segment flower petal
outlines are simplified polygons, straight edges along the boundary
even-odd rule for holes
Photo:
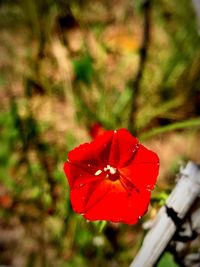
[[[105,165],[108,161],[113,135],[113,131],[107,131],[107,132],[103,134],[98,136],[95,140],[90,143],[86,143],[74,149],[68,153],[68,157],[69,161],[76,162],[88,165],[89,164],[96,166],[105,166]]]
[[[84,214],[86,212],[90,209],[96,206],[99,201],[109,192],[110,188],[110,184],[106,183],[105,180],[104,181],[96,182],[88,184],[86,184],[78,188],[75,188],[70,191],[70,197],[73,210],[76,212]]]
[[[119,172],[123,174],[128,179],[133,182],[134,186],[139,190],[153,190],[158,174],[159,168],[159,159],[158,157],[153,151],[149,150],[142,145],[140,145],[134,158],[130,163],[131,164],[123,168],[119,169]]]
[[[150,198],[150,192],[147,191],[140,194],[133,190],[131,194],[132,195],[128,195],[126,191],[118,186],[112,186],[107,194],[103,197],[91,208],[84,214],[84,217],[92,221],[95,220],[109,220],[113,222],[123,222],[128,224],[132,224],[136,223],[141,216],[147,211],[148,205]]]
[[[75,162],[69,162],[67,161],[64,166],[64,170],[68,179],[68,180],[70,187],[71,188],[84,186],[83,185],[99,180],[101,180],[104,178],[101,176],[95,176],[98,166],[95,166],[95,167],[89,164],[87,165]]]
[[[129,224],[133,224],[146,212],[150,199],[150,195],[157,178],[159,166],[159,158],[155,153],[149,150],[139,143],[137,138],[133,137],[126,129],[121,129],[117,131],[108,131],[96,137],[91,143],[87,143],[80,146],[68,153],[68,161],[64,164],[64,169],[70,185],[70,197],[72,206],[74,211],[80,213],[86,218],[90,220],[109,220],[115,222],[124,222]]]
[[[134,153],[135,153],[138,147],[138,139],[134,137],[125,129],[121,129],[117,131],[114,131],[114,133],[111,150],[110,153],[109,161],[111,166],[112,166],[112,164],[118,165],[119,168],[126,165],[134,157]]]

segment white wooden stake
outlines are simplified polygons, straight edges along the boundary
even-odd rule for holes
[[[157,261],[169,242],[176,231],[176,227],[174,223],[171,218],[167,215],[166,211],[166,207],[163,206],[158,213],[151,229],[150,229],[143,242],[143,244],[140,250],[131,264],[130,267],[152,267]],[[168,199],[166,205],[174,210],[177,214],[179,218],[184,218],[187,213],[189,209],[197,198],[200,193],[200,169],[197,165],[190,161],[186,166],[181,172],[181,177]]]

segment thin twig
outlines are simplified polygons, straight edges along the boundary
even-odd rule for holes
[[[136,76],[134,80],[131,83],[131,87],[133,92],[132,97],[133,95],[129,120],[129,128],[132,133],[136,134],[136,130],[135,123],[137,113],[139,105],[138,102],[138,98],[140,93],[141,83],[146,63],[150,40],[151,19],[151,0],[144,0],[143,3],[144,26],[143,29],[143,39],[140,51],[140,55],[138,71]]]

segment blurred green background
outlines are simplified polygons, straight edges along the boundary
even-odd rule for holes
[[[154,217],[175,184],[175,177],[180,165],[190,159],[200,163],[199,137],[200,117],[200,37],[198,33],[197,15],[191,1],[156,0],[152,1],[114,0],[60,0],[56,1],[50,0],[0,0],[0,7],[0,233],[0,264],[16,267],[57,267],[96,266],[121,267],[129,265],[140,246],[145,233],[141,226],[143,222]],[[158,153],[161,161],[160,173],[157,185],[152,195],[152,201],[147,215],[135,226],[108,223],[102,230],[102,224],[88,222],[72,211],[69,200],[69,188],[63,170],[63,165],[67,157],[67,152],[77,145],[90,140],[89,129],[95,122],[100,122],[107,129],[127,128],[149,147]]]

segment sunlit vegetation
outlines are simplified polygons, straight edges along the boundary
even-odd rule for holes
[[[200,40],[198,33],[196,13],[191,5],[191,1],[184,0],[180,1],[167,0],[143,1],[119,0],[115,1],[47,0],[38,1],[30,0],[17,1],[1,0],[0,6],[0,167],[0,265],[20,267],[49,267],[128,266],[139,248],[145,233],[141,226],[143,222],[155,216],[160,206],[164,204],[167,197],[175,183],[175,176],[180,165],[189,159],[200,161],[199,139],[200,117]],[[67,152],[79,144],[90,140],[89,129],[97,121],[108,129],[127,128],[158,154],[161,160],[160,174],[157,185],[153,194],[151,206],[146,216],[135,226],[98,222],[94,223],[89,222],[72,211],[69,200],[69,188],[63,170],[63,165],[67,157]],[[166,260],[172,260],[170,255]]]

